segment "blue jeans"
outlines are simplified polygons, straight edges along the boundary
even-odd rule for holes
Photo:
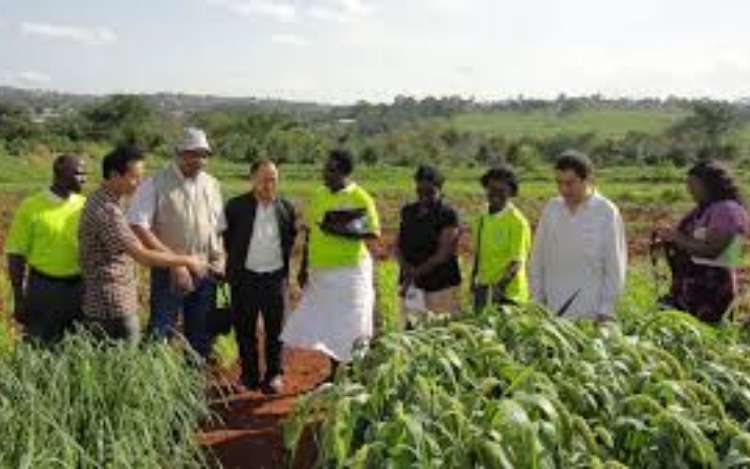
[[[171,275],[169,269],[154,268],[151,272],[151,289],[150,304],[151,314],[148,326],[148,332],[151,337],[157,340],[165,340],[173,338],[177,330],[177,313],[182,310],[184,335],[188,343],[201,357],[206,358],[210,357],[212,346],[211,339],[208,328],[208,318],[216,303],[216,281],[210,278],[206,278],[196,281],[195,289],[188,294],[184,294],[176,289],[172,282]]]

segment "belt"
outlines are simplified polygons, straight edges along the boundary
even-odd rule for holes
[[[82,279],[81,275],[63,276],[55,276],[44,273],[34,268],[30,269],[31,274],[41,279],[51,282],[56,282],[70,284],[75,284],[80,283]]]
[[[257,272],[250,270],[245,269],[242,271],[242,275],[247,277],[254,278],[272,278],[283,277],[284,269],[282,268],[277,270],[268,272]]]

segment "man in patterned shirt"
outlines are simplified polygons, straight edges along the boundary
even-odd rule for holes
[[[166,267],[185,267],[197,275],[205,275],[207,265],[195,256],[188,256],[156,251],[144,247],[130,227],[124,213],[122,201],[134,193],[142,177],[144,153],[135,146],[120,146],[104,157],[102,167],[104,180],[101,186],[91,194],[86,203],[81,217],[79,234],[80,262],[84,283],[83,314],[84,325],[99,337],[115,339],[137,340],[140,334],[137,295],[137,280],[134,260],[143,265]]]

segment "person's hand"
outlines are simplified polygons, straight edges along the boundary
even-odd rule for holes
[[[666,227],[657,229],[657,239],[662,242],[667,243],[674,243],[678,239],[680,235],[679,231],[674,228],[670,227]]]
[[[210,265],[208,269],[208,275],[217,280],[223,280],[226,275],[225,270],[214,265]]]
[[[303,269],[298,272],[297,279],[298,284],[300,288],[301,289],[305,289],[308,283],[309,279],[309,272],[305,269]]]
[[[200,257],[193,255],[188,256],[186,265],[189,275],[191,275],[193,279],[202,279],[208,276],[210,270],[210,266],[205,260]]]
[[[183,293],[188,293],[193,291],[195,287],[191,272],[188,267],[182,266],[179,267],[175,267],[171,269],[172,284],[174,285],[175,289]]]
[[[493,300],[498,301],[501,299],[507,298],[506,297],[507,282],[503,282],[502,280],[493,286],[492,296]]]
[[[407,291],[412,284],[410,281],[403,281],[399,286],[398,290],[398,294],[400,298],[405,298],[406,294]]]
[[[413,266],[409,264],[405,263],[401,266],[401,271],[404,284],[412,283],[417,276],[417,269]]]
[[[406,294],[407,289],[413,284],[416,277],[415,274],[415,268],[411,265],[407,263],[400,264],[400,274],[399,296],[403,298]]]

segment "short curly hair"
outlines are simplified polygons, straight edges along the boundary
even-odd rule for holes
[[[355,165],[354,160],[352,153],[347,150],[343,149],[334,149],[329,152],[328,157],[329,161],[334,161],[338,170],[346,176],[348,176],[352,174]]]
[[[506,183],[510,187],[512,196],[516,196],[519,191],[519,185],[518,178],[514,170],[508,166],[504,165],[500,165],[487,170],[480,179],[482,186],[486,188],[491,181],[501,181]]]
[[[432,166],[423,164],[419,166],[414,176],[414,181],[418,183],[423,182],[431,183],[440,188],[444,185],[445,179],[442,173],[436,168]]]

